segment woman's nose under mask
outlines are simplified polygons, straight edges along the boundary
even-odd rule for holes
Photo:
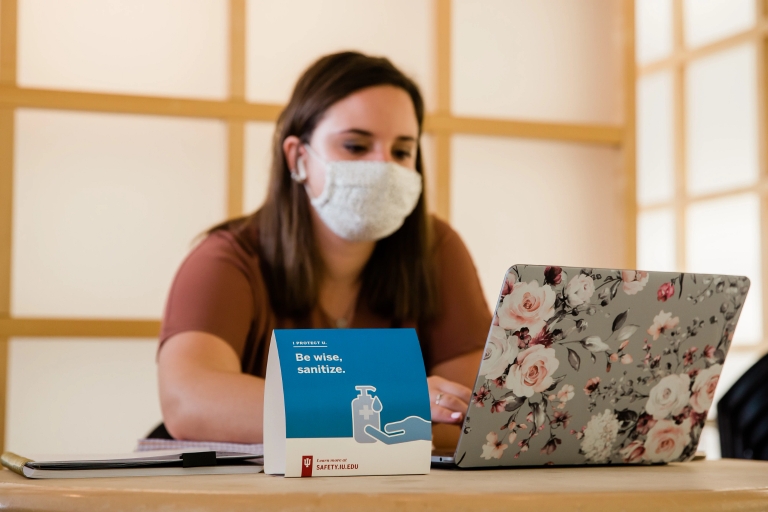
[[[341,238],[352,241],[375,241],[389,236],[402,226],[406,217],[414,210],[422,192],[422,176],[417,172],[392,162],[355,160],[349,161],[342,160],[326,162],[319,157],[309,145],[305,145],[307,152],[324,165],[326,170],[324,189],[318,197],[310,198],[313,206],[327,227]],[[292,177],[296,182],[306,183],[306,170],[303,158],[299,157],[297,164],[298,172],[292,173]]]

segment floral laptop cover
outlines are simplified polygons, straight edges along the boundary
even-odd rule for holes
[[[647,464],[689,460],[694,456],[725,358],[749,288],[747,277],[524,265],[510,267],[501,290],[455,459],[459,467],[608,464]]]

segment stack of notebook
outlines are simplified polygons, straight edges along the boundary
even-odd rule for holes
[[[142,452],[122,455],[73,456],[61,457],[39,456],[28,458],[9,452],[4,452],[0,458],[3,466],[27,478],[76,478],[179,475],[257,473],[262,471],[263,457],[253,452],[258,450],[251,447],[250,452],[210,450],[211,443],[193,443],[197,446],[178,446],[172,449],[147,451],[147,446]]]

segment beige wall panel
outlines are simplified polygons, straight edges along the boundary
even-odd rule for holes
[[[757,343],[763,340],[761,259],[760,214],[759,198],[757,194],[742,194],[722,199],[699,202],[689,206],[687,213],[686,253],[687,257],[686,270],[690,272],[696,272],[745,275],[751,280],[751,286],[734,338],[734,343],[739,344]]]
[[[220,0],[21,0],[19,4],[18,55],[18,79],[21,86],[30,87],[221,99],[226,98],[228,83],[228,2]]]
[[[249,0],[247,6],[246,94],[249,101],[280,103],[287,102],[297,79],[307,66],[323,55],[341,50],[356,50],[375,55],[385,55],[419,84],[429,106],[433,104],[434,21],[432,1],[424,0],[322,0]]]
[[[674,164],[675,160],[674,133],[673,77],[671,72],[661,72],[639,78],[637,90],[637,199],[640,204],[656,203],[671,200],[674,194]]]
[[[453,0],[452,104],[454,113],[461,115],[571,122],[619,123],[622,116],[621,74],[621,2],[613,0],[554,0],[543,2],[524,0]]]
[[[667,208],[638,213],[637,221],[637,267],[644,270],[663,271],[680,271],[676,264],[675,245],[675,218],[673,208]]]
[[[7,449],[26,456],[37,453],[74,454],[123,453],[133,451],[137,439],[143,437],[161,421],[155,359],[157,341],[138,339],[49,339],[17,338],[10,341],[8,384],[8,406],[6,444]]]
[[[259,208],[266,198],[272,157],[272,140],[275,128],[274,123],[253,122],[245,124],[244,194],[244,213],[250,213]]]
[[[620,155],[618,150],[583,145],[473,136],[455,136],[452,147],[452,223],[469,247],[490,304],[494,304],[504,272],[511,264],[536,264],[605,267],[621,267],[625,260],[625,242],[623,233],[625,209],[621,186]]]
[[[687,46],[693,47],[712,42],[749,29],[754,26],[756,13],[755,0],[684,0],[684,33]]]
[[[173,275],[197,234],[224,217],[226,192],[226,130],[224,122],[140,116],[60,112],[21,109],[16,113],[12,291],[12,313],[17,316],[152,318],[160,317]]]
[[[636,61],[642,64],[669,57],[673,49],[673,0],[640,0],[635,2],[636,40]]]
[[[694,194],[720,191],[724,189],[751,185],[757,180],[759,163],[757,126],[758,120],[758,109],[755,47],[750,43],[691,62],[687,68],[686,81],[686,119],[688,175],[688,191]]]

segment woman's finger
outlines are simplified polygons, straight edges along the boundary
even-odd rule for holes
[[[440,405],[436,405],[432,404],[431,409],[432,421],[436,423],[445,423],[452,424],[459,423],[463,420],[464,412],[453,411]]]
[[[472,391],[470,388],[456,382],[437,376],[428,377],[428,383],[430,390],[437,389],[441,392],[456,396],[468,404],[471,399]]]
[[[429,394],[433,405],[439,406],[454,412],[466,413],[468,407],[468,403],[463,401],[457,396],[435,390]]]

